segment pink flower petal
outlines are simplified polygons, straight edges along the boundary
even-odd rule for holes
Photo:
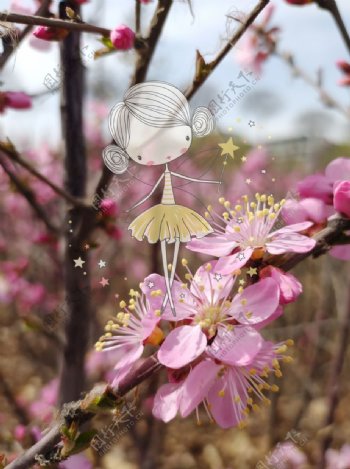
[[[154,399],[154,403],[152,412],[155,417],[162,420],[167,423],[175,417],[178,411],[181,397],[182,393],[182,389],[183,383],[170,383],[160,386],[157,392]]]
[[[279,287],[276,281],[271,278],[266,278],[244,289],[244,291],[240,294],[236,295],[231,304],[230,313],[239,323],[253,325],[265,320],[274,313],[279,304],[279,300],[280,296],[279,291]]]
[[[253,248],[248,248],[238,252],[229,256],[223,257],[220,258],[216,266],[216,271],[224,275],[232,274],[246,264],[250,258],[253,252]]]
[[[169,368],[178,369],[186,365],[202,354],[207,345],[207,340],[199,325],[195,326],[190,326],[187,325],[178,327],[169,333],[158,351],[158,361]]]
[[[346,180],[350,180],[350,158],[340,157],[335,159],[330,163],[328,165],[325,170],[325,174],[328,179],[332,182]]]
[[[119,359],[114,368],[114,369],[119,370],[117,369],[123,368],[127,365],[130,365],[136,361],[142,354],[144,346],[140,344],[136,344],[134,345],[125,345],[125,346],[119,348],[124,351],[123,357]],[[112,348],[111,348],[107,350],[112,350]]]
[[[274,237],[275,235],[282,234],[296,233],[297,232],[303,231],[309,228],[313,225],[313,223],[309,221],[303,221],[303,222],[287,225],[282,228],[272,232],[269,235],[269,237]]]
[[[282,306],[280,306],[274,311],[275,312],[271,315],[265,320],[259,323],[254,326],[256,330],[260,330],[277,319],[282,315],[284,310],[283,310]]]
[[[192,251],[219,257],[225,256],[229,254],[237,247],[237,243],[230,239],[226,236],[222,235],[210,235],[200,239],[194,239],[186,244],[187,249]]]
[[[198,364],[190,373],[183,385],[183,390],[180,405],[180,412],[182,417],[187,417],[200,403],[206,396],[210,388],[214,383],[220,367],[211,360],[205,360]]]
[[[334,257],[341,260],[350,260],[350,245],[340,245],[334,247],[330,250],[330,254]]]
[[[225,298],[230,292],[234,284],[234,277],[231,275],[224,275],[216,271],[216,268],[218,261],[211,261],[198,268],[194,276],[193,281],[191,284],[190,290],[193,295],[198,296],[198,287],[194,286],[195,285],[204,287],[201,295],[205,295],[206,299],[209,303],[213,304],[220,300]],[[205,268],[209,263],[211,266],[211,270],[209,271]]]
[[[233,330],[229,330],[225,327],[220,327],[214,341],[207,351],[214,358],[230,365],[237,366],[245,366],[250,364],[262,347],[263,340],[259,332],[256,331],[253,327],[240,325],[236,325]]]
[[[292,252],[303,253],[308,252],[313,249],[316,243],[314,239],[308,237],[297,233],[289,233],[291,234],[278,235],[271,240],[265,244],[268,252],[274,255],[282,254],[286,252]]]
[[[282,270],[272,266],[267,266],[260,271],[260,278],[268,278],[270,277],[276,281],[280,291],[280,304],[287,304],[296,300],[302,291],[302,285],[292,274],[283,272]]]
[[[237,426],[240,421],[243,420],[241,411],[246,407],[247,399],[246,394],[243,389],[240,380],[235,375],[234,370],[229,370],[226,375],[214,383],[208,394],[208,401],[211,406],[211,412],[217,424],[222,428],[229,428],[235,426]],[[237,398],[241,399],[239,403],[234,402]],[[224,389],[224,395],[221,394]],[[230,383],[226,383],[229,379]]]

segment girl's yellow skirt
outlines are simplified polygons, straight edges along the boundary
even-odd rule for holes
[[[154,243],[165,240],[169,243],[173,243],[177,239],[184,243],[190,241],[192,237],[201,238],[214,231],[206,220],[194,211],[186,207],[179,205],[171,205],[159,204],[150,208],[140,215],[130,224],[128,228],[131,232],[133,237],[140,241],[146,237],[149,243]]]

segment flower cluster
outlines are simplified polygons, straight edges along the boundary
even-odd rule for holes
[[[257,194],[252,202],[245,195],[233,205],[222,197],[218,200],[225,210],[221,215],[210,206],[206,215],[215,229],[214,233],[201,240],[192,240],[187,246],[190,250],[217,256],[217,260],[207,261],[193,273],[186,259],[181,260],[186,273],[182,280],[177,274],[172,286],[172,295],[176,312],[175,317],[169,305],[163,307],[166,290],[165,278],[158,274],[150,274],[140,285],[140,291],[130,290],[129,301],[120,301],[120,311],[106,324],[105,333],[96,344],[97,351],[115,351],[118,355],[112,385],[117,386],[142,355],[146,345],[156,348],[158,361],[167,369],[168,382],[159,388],[154,398],[153,415],[167,422],[179,414],[184,418],[195,411],[199,421],[199,410],[202,405],[209,418],[223,428],[235,426],[243,427],[250,412],[270,403],[266,392],[278,392],[278,386],[269,381],[270,374],[280,379],[282,375],[281,362],[292,362],[292,357],[285,353],[294,342],[290,339],[277,343],[266,340],[261,333],[262,329],[283,314],[283,305],[296,300],[302,291],[302,286],[294,276],[266,263],[266,257],[289,252],[304,253],[313,249],[315,241],[304,233],[313,223],[309,221],[277,227],[284,201],[276,202],[272,195]]]

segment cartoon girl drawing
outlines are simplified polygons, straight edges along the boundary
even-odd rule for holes
[[[121,174],[125,172],[130,158],[137,163],[146,166],[165,165],[164,171],[149,193],[127,211],[133,210],[149,199],[164,179],[164,186],[161,202],[140,214],[128,227],[133,237],[140,241],[146,238],[150,244],[160,241],[163,267],[167,292],[163,302],[162,311],[169,301],[172,313],[176,315],[171,291],[179,252],[180,243],[188,242],[193,238],[201,238],[214,231],[209,223],[192,209],[176,204],[173,193],[172,182],[173,177],[179,178],[194,182],[220,184],[220,182],[192,178],[169,170],[168,164],[186,153],[191,144],[193,135],[202,137],[210,133],[214,126],[213,116],[206,107],[198,107],[191,118],[189,105],[185,96],[173,85],[158,81],[150,81],[132,87],[124,94],[124,100],[113,107],[109,116],[109,130],[116,144],[107,146],[103,152],[103,158],[106,165],[114,174]],[[173,258],[171,271],[168,270],[168,248],[169,244],[174,244]]]

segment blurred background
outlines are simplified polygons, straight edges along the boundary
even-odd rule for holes
[[[233,201],[244,193],[271,192],[279,199],[296,190],[298,181],[309,174],[322,171],[335,157],[350,157],[349,87],[338,86],[343,74],[336,65],[336,60],[347,60],[348,53],[331,15],[312,4],[304,7],[293,6],[281,0],[275,0],[273,12],[264,25],[266,34],[260,37],[266,57],[257,61],[256,50],[243,37],[191,99],[191,108],[208,105],[216,116],[216,130],[211,136],[195,140],[188,154],[172,164],[184,174],[225,181],[221,193],[207,185],[179,184],[175,188],[176,201],[204,213],[207,203],[215,204],[220,194]],[[348,307],[349,263],[327,256],[303,262],[293,272],[303,284],[304,292],[295,304],[288,306],[284,315],[263,332],[265,337],[275,340],[295,339],[294,363],[284,366],[282,379],[277,380],[281,392],[271,395],[272,404],[251,415],[245,429],[222,430],[202,416],[200,426],[193,415],[184,420],[178,418],[166,425],[151,418],[152,396],[164,377],[159,375],[141,386],[138,407],[142,415],[133,428],[117,441],[105,457],[89,450],[62,467],[85,468],[93,467],[126,469],[149,468],[172,469],[183,468],[224,469],[264,467],[299,468],[317,467],[320,449],[329,435],[336,455],[345,452],[343,465],[329,467],[350,468],[350,425],[349,360],[345,359],[342,372],[337,381],[339,397],[333,421],[329,423],[329,389],[343,318]],[[48,213],[53,224],[59,226],[59,233],[48,230],[11,178],[0,168],[0,338],[0,453],[5,452],[10,458],[32,445],[57,414],[59,380],[68,310],[64,278],[64,251],[77,226],[73,214],[65,215],[65,203],[51,188],[18,165],[13,163],[11,169],[34,194],[39,205]],[[132,166],[127,174],[113,178],[99,206],[97,227],[79,248],[89,256],[91,292],[88,300],[92,314],[87,318],[89,337],[84,369],[87,391],[95,383],[112,379],[116,355],[95,353],[93,346],[110,316],[116,312],[118,302],[148,274],[160,270],[157,247],[133,241],[126,230],[131,217],[124,211],[149,191],[159,174],[157,169],[142,169]],[[7,108],[0,115],[0,141],[9,138],[21,155],[49,180],[62,187],[65,181],[60,106],[60,56],[58,43],[41,41],[29,34],[11,56],[1,71],[0,92],[21,91],[32,97],[32,108],[22,110]],[[170,82],[185,91],[193,80],[197,48],[207,62],[214,58],[230,37],[242,18],[256,3],[249,0],[202,0],[174,1],[146,78]],[[128,88],[135,65],[135,51],[117,52],[94,59],[94,53],[102,47],[97,35],[82,33],[81,47],[86,83],[83,114],[87,161],[87,200],[94,205],[95,189],[102,171],[101,152],[110,140],[107,124],[108,112]],[[81,16],[85,22],[108,28],[124,24],[134,29],[134,3],[130,0],[92,0],[83,4]],[[0,10],[33,14],[38,4],[31,0],[0,1]],[[141,32],[146,35],[156,4],[155,0],[142,3]],[[279,456],[274,463],[268,460],[278,444],[287,441],[294,443],[293,458]],[[218,144],[226,141],[230,136],[238,147],[234,160],[221,157]],[[350,29],[350,3],[346,0],[338,0],[338,6],[346,25]],[[194,268],[207,258],[193,255],[182,248]],[[266,49],[265,38],[274,42],[273,50]],[[57,2],[53,1],[51,11],[57,12]],[[264,22],[264,11],[256,22]],[[103,429],[108,421],[101,419],[100,425]]]

